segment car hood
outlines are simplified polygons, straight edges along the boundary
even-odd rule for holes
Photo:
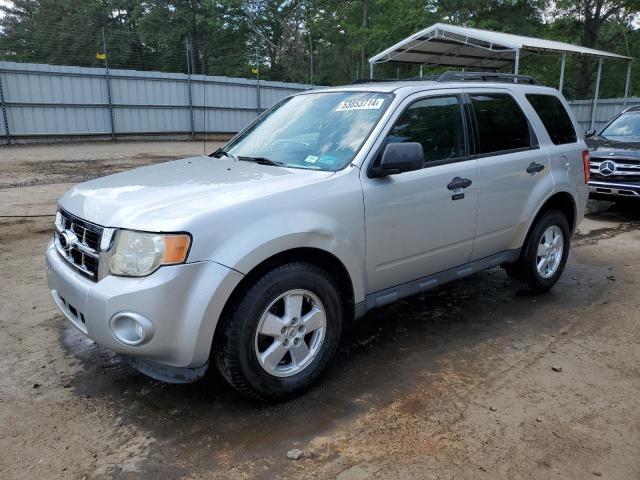
[[[331,176],[333,172],[278,167],[243,161],[235,161],[228,158],[215,158],[200,156],[138,168],[86,182],[73,187],[60,200],[60,206],[74,215],[102,226],[154,231],[173,231],[185,229],[193,219],[233,205],[305,185]]]
[[[609,158],[613,159],[620,158],[635,158],[640,159],[640,142],[617,142],[612,140],[608,140],[601,137],[586,139],[591,156],[599,158]]]

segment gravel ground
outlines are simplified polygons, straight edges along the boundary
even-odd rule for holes
[[[51,234],[56,199],[71,183],[139,165],[201,153],[202,143],[170,142],[0,148],[0,354],[0,479],[67,478],[319,478],[358,479],[515,478],[640,479],[640,255],[639,207],[620,209],[606,203],[593,204],[574,241],[565,275],[553,291],[540,297],[518,293],[498,268],[375,311],[348,327],[337,361],[324,382],[304,396],[281,405],[264,407],[246,401],[231,391],[214,372],[194,385],[166,385],[147,378],[128,367],[119,357],[83,338],[57,312],[47,290],[42,252]],[[297,448],[303,455],[291,461],[286,454]]]

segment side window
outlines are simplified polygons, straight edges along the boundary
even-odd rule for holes
[[[457,96],[448,96],[444,97],[433,97],[418,101],[410,105],[400,116],[387,136],[387,143],[408,142],[417,142],[423,145],[426,163],[457,158],[465,156],[465,140],[460,101]]]
[[[552,142],[556,145],[572,143],[577,142],[577,136],[568,113],[560,100],[556,97],[552,95],[534,94],[526,94],[526,98],[531,104],[540,118],[550,137]]]
[[[479,138],[479,154],[483,154],[527,148],[531,148],[532,140],[528,120],[515,100],[508,94],[491,93],[489,94],[474,94],[470,95],[477,123]]]

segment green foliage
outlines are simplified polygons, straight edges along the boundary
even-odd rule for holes
[[[539,34],[543,28],[542,15],[550,2],[542,0],[446,0],[436,1],[432,0],[435,13],[441,18],[443,22],[470,27],[517,34],[522,35],[535,36]]]
[[[252,68],[259,68],[259,78],[321,84],[341,84],[368,75],[368,58],[411,34],[436,22],[440,22],[560,40],[633,56],[640,56],[640,34],[637,27],[640,0],[443,0],[55,0],[15,0],[0,8],[0,59],[13,61],[103,67],[106,62],[95,55],[103,52],[103,30],[107,46],[109,67],[174,72],[191,72],[201,74],[253,77]],[[566,70],[565,93],[573,99],[592,94],[596,65],[590,58],[570,58]],[[552,85],[558,85],[560,57],[556,55],[533,55],[522,58],[522,70]],[[622,62],[606,62],[602,87],[604,95],[622,95],[626,69]],[[376,76],[405,77],[418,75],[418,66],[389,64],[376,66]],[[635,74],[633,90],[640,88],[640,76]],[[444,70],[430,66],[424,73]]]

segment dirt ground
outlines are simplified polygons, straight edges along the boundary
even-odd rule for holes
[[[239,397],[214,373],[193,385],[166,385],[142,376],[115,355],[83,338],[57,311],[47,291],[42,253],[51,234],[56,199],[74,182],[135,166],[202,152],[202,143],[157,143],[44,146],[0,149],[0,404],[0,479],[116,478],[261,479],[281,478],[396,479],[459,479],[640,478],[640,206],[621,209],[607,203],[594,203],[575,238],[567,269],[554,291],[538,297],[518,293],[499,268],[372,312],[348,327],[336,362],[323,383],[300,398],[275,406],[260,406]],[[287,460],[287,450],[301,448],[305,455],[297,461]]]

